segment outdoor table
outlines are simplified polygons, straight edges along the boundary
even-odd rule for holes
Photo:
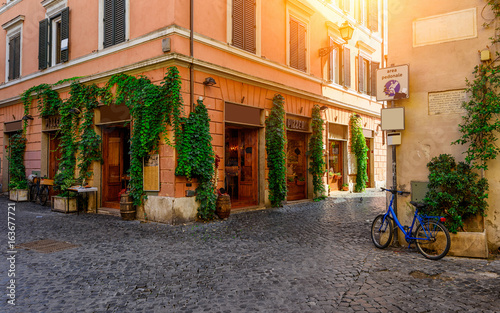
[[[96,187],[89,187],[77,186],[73,186],[65,190],[78,193],[78,195],[93,192],[95,197],[96,213],[97,215],[98,211],[97,198],[97,194],[98,188]],[[67,210],[66,214],[69,210],[69,199],[67,202]],[[77,214],[79,214],[79,207],[77,202]],[[69,192],[67,198],[68,200],[69,198]],[[88,195],[87,198],[88,200]]]

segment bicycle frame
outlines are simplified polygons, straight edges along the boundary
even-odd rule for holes
[[[405,236],[405,240],[409,243],[408,247],[409,249],[413,240],[424,240],[431,241],[430,235],[430,231],[425,225],[425,220],[430,219],[437,218],[441,218],[436,216],[420,216],[418,213],[418,208],[415,208],[415,211],[412,223],[407,232],[404,226],[400,222],[397,217],[393,209],[393,202],[395,197],[395,193],[392,193],[392,195],[388,209],[383,218],[382,225],[384,225],[385,220],[388,216],[392,218],[395,222],[397,227],[402,231]],[[422,226],[422,228],[426,237],[425,238],[413,237],[412,235],[414,226],[416,226],[415,222],[418,221]]]

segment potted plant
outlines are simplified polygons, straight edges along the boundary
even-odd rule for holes
[[[333,178],[336,179],[341,179],[342,177],[341,173],[339,171],[338,173],[334,173]]]
[[[346,183],[345,182],[342,186],[342,190],[345,191],[349,191],[349,185]]]
[[[296,182],[297,185],[300,186],[301,186],[305,184],[305,178],[303,177],[299,177]]]
[[[9,162],[9,199],[15,201],[28,201],[28,186],[26,178],[25,168],[24,163],[24,154],[26,146],[26,139],[24,135],[20,133],[16,133],[10,137],[8,149],[8,154],[7,158]]]

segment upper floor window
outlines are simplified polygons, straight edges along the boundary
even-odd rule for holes
[[[6,45],[7,49],[6,54],[6,81],[14,80],[21,76],[22,44],[22,32],[24,19],[24,15],[20,15],[15,18],[2,25],[2,26],[7,33],[6,36]]]
[[[256,0],[233,0],[232,9],[232,45],[234,46],[252,53],[256,53]]]
[[[42,70],[47,68],[69,60],[69,8],[65,6],[62,10],[53,14],[49,17],[39,22],[39,69]]]
[[[126,39],[126,0],[104,0],[103,25],[103,47],[106,48],[125,41]]]
[[[374,62],[360,55],[358,58],[358,91],[361,93],[374,96],[376,95],[376,72],[379,67],[379,62]]]
[[[329,80],[336,83],[347,87],[351,87],[350,79],[351,81],[350,64],[350,49],[343,45],[333,42],[335,41],[330,37],[330,46],[334,46],[329,56]]]
[[[306,47],[307,39],[307,25],[292,17],[290,17],[289,34],[289,59],[290,67],[292,67],[302,71],[307,71],[307,45]]]
[[[357,18],[360,23],[363,24],[376,33],[378,30],[378,15],[379,9],[378,11],[379,0],[357,0],[358,7],[357,14]]]

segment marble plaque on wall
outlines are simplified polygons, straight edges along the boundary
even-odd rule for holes
[[[465,112],[462,106],[462,102],[467,101],[467,95],[465,89],[455,90],[439,92],[429,92],[428,99],[429,115],[446,114],[464,114]]]

